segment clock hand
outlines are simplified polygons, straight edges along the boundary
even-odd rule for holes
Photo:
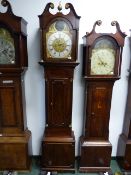
[[[2,52],[5,56],[7,52],[8,51],[4,49]]]
[[[0,51],[1,53],[4,49],[4,47],[2,46],[0,46]]]

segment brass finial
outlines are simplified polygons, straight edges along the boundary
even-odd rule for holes
[[[60,0],[58,7],[59,13],[62,9],[62,7],[61,2]]]

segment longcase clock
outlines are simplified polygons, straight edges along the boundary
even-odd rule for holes
[[[28,170],[30,167],[30,160],[28,152],[28,146],[31,135],[31,132],[27,129],[26,120],[25,110],[24,87],[24,81],[23,77],[28,65],[27,50],[27,45],[26,26],[27,24],[25,20],[20,17],[15,16],[12,11],[10,3],[6,0],[2,0],[1,3],[2,6],[7,7],[7,11],[4,13],[0,13],[0,170]]]
[[[75,155],[75,138],[71,123],[72,117],[72,103],[73,79],[74,69],[78,64],[76,61],[77,57],[78,35],[79,25],[79,21],[80,17],[76,13],[71,3],[65,4],[65,9],[69,9],[69,13],[65,15],[61,12],[62,7],[60,3],[58,7],[58,12],[54,15],[50,13],[50,9],[55,7],[52,3],[47,4],[43,13],[39,17],[40,21],[41,41],[41,53],[42,59],[39,63],[44,67],[45,83],[45,98],[46,110],[45,114],[46,120],[46,124],[43,138],[42,143],[42,154],[41,167],[43,171],[74,171]]]
[[[131,172],[131,63],[130,65],[129,72],[128,87],[127,100],[126,104],[125,115],[123,125],[123,129],[121,135],[119,136],[117,152],[117,159],[119,164],[124,172],[129,172],[127,171]],[[131,48],[131,37],[129,38],[130,44],[130,50]]]
[[[80,172],[91,172],[110,171],[110,165],[112,146],[108,139],[109,133],[109,124],[111,101],[112,93],[112,89],[115,81],[120,78],[122,47],[123,49],[125,34],[121,32],[118,22],[115,21],[111,23],[112,26],[116,26],[116,34],[108,33],[96,33],[95,30],[96,25],[101,25],[101,21],[96,21],[91,32],[86,34],[83,38],[84,43],[83,46],[83,76],[85,80],[86,87],[85,94],[85,114],[83,136],[81,136],[80,141],[81,158],[80,163]]]

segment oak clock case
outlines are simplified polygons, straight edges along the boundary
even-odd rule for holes
[[[42,59],[39,63],[44,67],[45,85],[45,95],[46,111],[45,115],[46,119],[46,124],[43,138],[42,143],[42,152],[41,169],[46,172],[47,171],[69,171],[74,172],[75,170],[74,166],[75,160],[75,138],[74,133],[72,130],[71,122],[72,116],[72,104],[73,84],[73,80],[74,68],[79,64],[76,62],[77,56],[78,39],[79,21],[80,17],[76,13],[73,6],[69,3],[65,5],[65,10],[68,9],[68,14],[64,15],[62,12],[62,8],[61,4],[59,4],[57,13],[53,15],[50,11],[54,8],[54,4],[51,3],[47,4],[43,13],[39,17],[40,22],[41,42],[41,55]],[[66,157],[66,159],[62,158]]]
[[[11,6],[9,2],[5,0],[2,0],[0,4],[8,9],[5,13],[0,13],[0,170],[28,170],[30,167],[30,160],[29,156],[28,147],[30,140],[31,136],[31,132],[27,129],[26,120],[25,109],[24,86],[24,74],[26,70],[28,65],[27,50],[27,43],[26,26],[27,24],[25,20],[20,17],[18,17],[13,14]]]
[[[82,172],[91,172],[110,171],[110,165],[112,146],[109,140],[109,124],[111,103],[112,91],[114,82],[120,78],[121,65],[122,57],[122,50],[124,43],[125,34],[121,32],[118,22],[114,21],[110,24],[113,26],[116,26],[116,34],[108,33],[96,33],[95,30],[96,25],[100,26],[102,22],[100,21],[96,21],[91,32],[86,34],[83,38],[83,75],[85,82],[85,106],[84,125],[83,134],[80,138],[80,151],[81,153],[80,166],[79,170]]]
[[[125,114],[124,119],[122,132],[119,137],[117,151],[117,160],[122,170],[125,174],[131,171],[131,116],[130,118],[131,110],[131,65],[130,63],[130,67],[128,71],[129,71],[128,84],[128,89],[127,98]],[[130,47],[131,49],[131,37],[129,37]]]

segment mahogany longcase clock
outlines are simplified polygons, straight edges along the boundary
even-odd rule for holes
[[[4,13],[0,13],[0,170],[28,170],[30,167],[30,159],[28,153],[28,146],[31,133],[27,128],[26,121],[25,111],[24,86],[24,81],[23,79],[24,73],[28,65],[27,50],[26,21],[20,17],[15,16],[12,11],[10,3],[6,0],[2,0],[1,3],[2,6],[7,7],[7,11]]]
[[[83,38],[84,42],[83,47],[84,48],[83,53],[83,74],[85,81],[86,85],[85,98],[85,119],[83,135],[80,139],[81,160],[80,161],[80,172],[93,172],[106,171],[110,170],[110,165],[112,146],[108,139],[109,133],[109,124],[111,101],[112,93],[112,89],[115,81],[120,78],[122,48],[124,43],[125,34],[121,32],[118,22],[115,21],[111,23],[112,26],[116,26],[116,34],[108,33],[96,33],[95,30],[96,25],[101,25],[101,21],[96,21],[91,32],[86,34]]]
[[[124,120],[122,133],[119,137],[118,143],[117,154],[117,159],[119,164],[124,172],[129,171],[131,172],[131,62],[130,65],[129,71],[128,88],[127,98],[125,114]],[[129,37],[130,45],[130,50],[131,48],[131,37]]]
[[[75,153],[75,140],[74,133],[72,130],[71,119],[72,121],[72,102],[73,80],[74,68],[79,64],[76,62],[77,56],[78,39],[79,21],[80,17],[76,13],[71,3],[65,4],[65,9],[69,9],[69,13],[65,15],[61,12],[62,7],[60,3],[58,7],[58,12],[54,15],[49,12],[50,8],[54,9],[54,4],[48,3],[45,8],[44,12],[39,17],[40,22],[41,38],[41,53],[42,59],[40,63],[44,68],[45,82],[45,88],[46,120],[46,125],[43,138],[42,145],[42,160],[41,162],[42,170],[47,171],[74,171]]]

